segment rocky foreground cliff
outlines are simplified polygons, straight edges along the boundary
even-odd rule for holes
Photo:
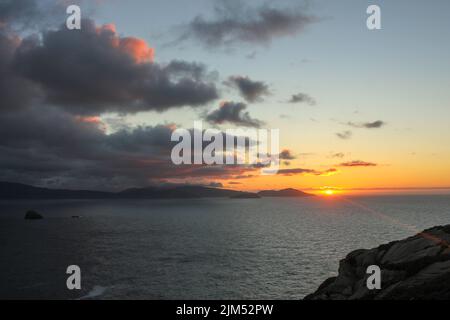
[[[344,259],[340,261],[338,276],[328,279],[313,293],[304,298],[308,300],[351,300],[355,299],[410,300],[432,300],[450,299],[450,225],[434,227],[424,231],[414,236],[400,241],[396,241],[368,250],[364,249],[353,251]],[[381,270],[381,289],[368,290],[366,283],[367,279],[370,275],[366,273],[369,265],[378,265]]]

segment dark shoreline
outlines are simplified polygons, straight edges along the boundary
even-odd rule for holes
[[[365,249],[356,250],[348,254],[345,259],[340,261],[338,276],[329,278],[323,282],[315,292],[305,297],[304,300],[450,300],[450,225],[445,226],[437,226],[423,231],[414,236],[398,241],[394,241],[369,250]],[[369,290],[366,283],[369,276],[366,269],[374,264],[381,269],[381,288]]]

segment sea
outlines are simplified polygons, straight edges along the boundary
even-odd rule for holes
[[[339,196],[298,198],[143,200],[68,200],[0,201],[0,299],[300,299],[316,290],[324,280],[337,274],[339,261],[351,251],[362,248],[372,248],[384,243],[405,238],[432,226],[450,224],[450,195],[386,195],[382,196]],[[65,272],[72,265],[79,266],[81,289],[68,290],[67,279],[72,275]],[[24,220],[27,209],[36,210],[45,217],[41,220]]]

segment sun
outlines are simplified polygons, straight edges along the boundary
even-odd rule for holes
[[[329,197],[339,195],[342,191],[342,189],[335,187],[329,186],[325,186],[320,188],[320,193],[321,195]]]

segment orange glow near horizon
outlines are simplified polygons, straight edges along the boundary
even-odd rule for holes
[[[371,185],[374,179],[367,179],[367,182],[362,180],[360,176],[355,177],[349,174],[348,181],[336,176],[330,177],[302,176],[264,176],[254,175],[249,178],[214,180],[222,183],[225,188],[237,190],[241,191],[256,192],[263,190],[279,190],[288,188],[292,188],[317,195],[329,197],[341,195],[351,196],[352,195],[371,195],[394,194],[450,194],[450,187],[436,184],[422,185],[418,183],[391,185],[389,180],[383,177],[384,181],[379,181],[376,185]],[[369,177],[372,177],[369,173]]]
[[[410,161],[407,166],[403,163],[398,164],[394,159],[390,161],[375,161],[389,163],[389,165],[381,165],[374,167],[340,168],[338,175],[326,176],[310,175],[306,174],[286,175],[281,174],[264,176],[257,171],[241,174],[235,178],[230,177],[223,179],[218,179],[225,187],[242,191],[278,190],[288,188],[292,188],[313,194],[326,196],[324,191],[331,190],[337,195],[371,195],[394,194],[450,194],[449,168],[443,167],[443,163],[429,161],[421,170],[413,170],[414,167]],[[296,164],[292,162],[290,167],[305,167],[320,171],[332,166],[332,161],[321,166],[304,163]]]

